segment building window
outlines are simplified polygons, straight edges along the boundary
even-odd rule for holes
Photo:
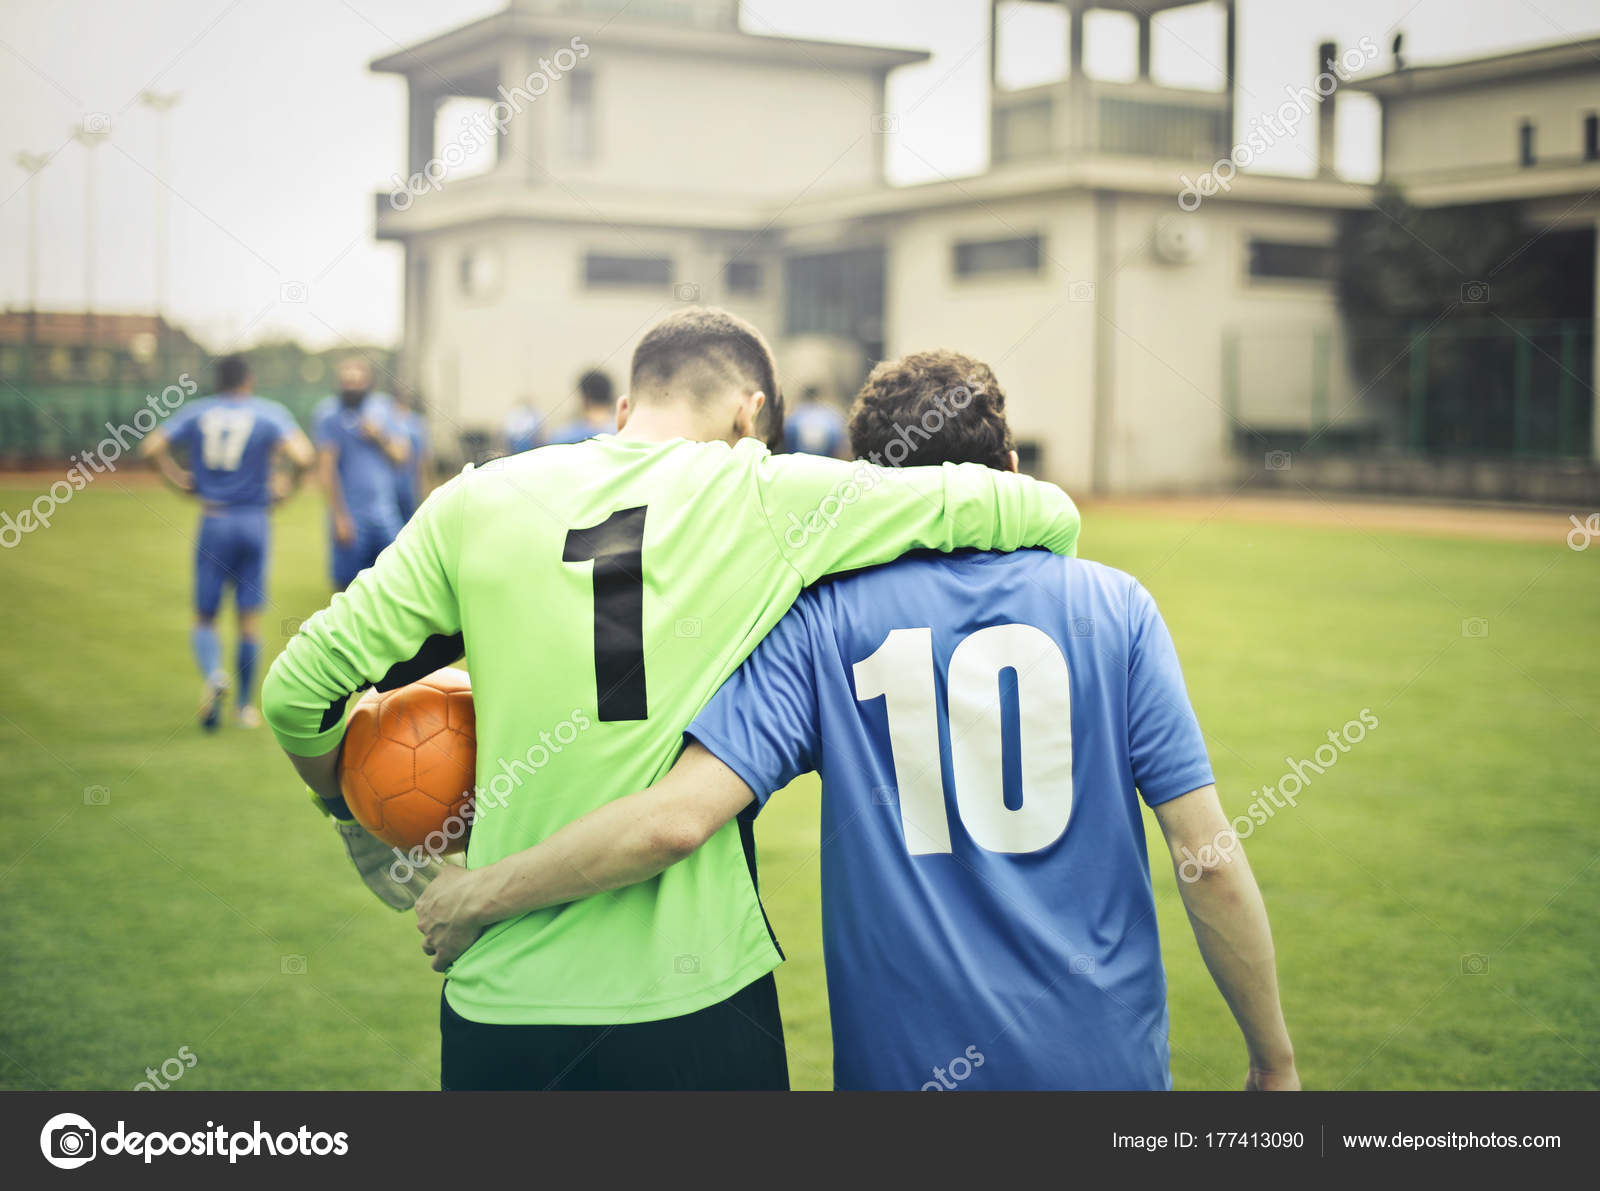
[[[760,293],[764,286],[764,270],[759,262],[740,260],[728,260],[724,266],[724,288],[730,293],[753,294]]]
[[[574,72],[567,76],[566,90],[567,100],[567,149],[570,160],[577,162],[591,162],[597,158],[597,121],[595,104],[593,75],[589,72]]]
[[[584,262],[585,283],[590,287],[666,287],[672,283],[673,263],[670,257],[621,256],[597,253],[587,253]]]
[[[1589,161],[1600,160],[1600,115],[1589,113],[1584,120],[1584,160]]]
[[[1043,260],[1042,237],[1038,235],[994,240],[956,242],[954,246],[954,270],[957,277],[968,277],[989,275],[1039,273]]]
[[[874,362],[882,358],[884,348],[885,252],[880,246],[790,257],[785,264],[785,332],[790,335],[825,335],[853,341],[860,347],[863,360]]]
[[[1336,274],[1336,253],[1334,247],[1319,244],[1286,242],[1252,239],[1249,243],[1249,274],[1252,279],[1321,281],[1332,280]]]
[[[1532,122],[1528,120],[1523,120],[1519,129],[1519,150],[1520,164],[1524,167],[1531,167],[1536,163],[1535,128]]]

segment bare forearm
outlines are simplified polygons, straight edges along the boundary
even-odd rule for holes
[[[326,495],[330,510],[335,517],[341,517],[347,515],[342,489],[338,476],[337,459],[329,452],[323,452],[319,457],[317,465],[318,480]]]
[[[481,900],[474,916],[486,924],[626,886],[654,877],[693,851],[699,841],[669,828],[671,813],[662,800],[646,792],[611,802],[573,822],[539,844],[503,859],[481,871]]]
[[[342,802],[338,771],[339,750],[335,749],[321,756],[308,757],[286,754],[303,781],[325,802],[332,803]]]
[[[1294,1066],[1292,1047],[1281,1008],[1270,927],[1261,894],[1241,850],[1235,850],[1231,859],[1203,871],[1197,879],[1187,880],[1180,870],[1180,891],[1202,958],[1243,1033],[1253,1069],[1288,1070]]]
[[[652,878],[696,850],[750,804],[755,796],[742,778],[697,742],[691,742],[667,776],[649,789],[609,802],[559,830],[542,842],[475,873],[481,882],[471,914],[482,925]]]
[[[169,451],[158,448],[150,457],[158,471],[166,482],[181,493],[189,494],[193,493],[194,484],[192,475],[178,464]]]

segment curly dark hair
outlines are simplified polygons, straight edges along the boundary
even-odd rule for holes
[[[999,470],[1010,470],[1014,442],[1005,414],[1005,397],[991,369],[981,361],[953,351],[937,350],[910,354],[898,360],[880,362],[868,376],[852,407],[849,424],[852,448],[859,457],[894,466],[974,461]]]

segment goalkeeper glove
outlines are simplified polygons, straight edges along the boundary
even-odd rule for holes
[[[398,911],[409,910],[438,873],[440,861],[429,856],[419,863],[378,839],[353,819],[340,819],[334,816],[324,801],[312,790],[313,801],[326,816],[332,819],[349,857],[365,885],[385,904]]]

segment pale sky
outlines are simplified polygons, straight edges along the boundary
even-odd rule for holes
[[[505,6],[501,0],[169,0],[157,4],[107,0],[2,0],[0,24],[0,305],[26,304],[27,191],[17,152],[54,155],[38,179],[41,306],[77,310],[85,303],[86,150],[69,135],[95,112],[110,118],[110,140],[95,153],[96,309],[146,312],[155,305],[156,193],[165,186],[169,208],[168,308],[213,349],[289,335],[319,348],[346,340],[394,343],[400,324],[400,249],[372,238],[374,196],[404,164],[404,85],[398,78],[368,73],[369,60]],[[889,176],[898,183],[976,172],[986,164],[987,0],[752,0],[742,8],[747,31],[898,45],[932,51],[932,61],[896,72],[888,99],[899,125],[889,139]],[[1372,71],[1387,69],[1393,27],[1405,30],[1407,59],[1418,64],[1600,34],[1600,0],[1239,0],[1238,124],[1280,105],[1285,87],[1307,83],[1319,41],[1351,47],[1368,37],[1382,52]],[[1161,19],[1153,44],[1156,80],[1196,86],[1220,79],[1220,22],[1207,10]],[[1065,66],[1059,12],[1009,9],[1002,39],[1001,81],[1013,86],[1050,77]],[[1368,97],[1351,95],[1339,102],[1339,164],[1349,177],[1368,181],[1376,166],[1376,114]],[[1089,74],[1113,79],[1132,71],[1131,25],[1108,13],[1089,26]],[[1314,156],[1312,121],[1298,138],[1283,142],[1255,168],[1309,174]],[[157,114],[135,101],[143,89],[182,93],[167,121],[169,152],[160,163]],[[284,301],[297,283],[306,301]]]

